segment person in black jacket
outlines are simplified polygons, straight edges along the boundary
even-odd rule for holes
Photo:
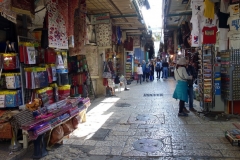
[[[186,59],[187,63],[186,67],[188,75],[193,77],[193,81],[191,85],[188,86],[188,90],[189,102],[189,110],[193,112],[197,112],[196,111],[193,107],[193,96],[194,98],[193,93],[193,84],[195,80],[196,78],[197,80],[197,73],[192,63],[188,61],[190,60]],[[187,113],[188,112],[186,108],[184,109]]]
[[[167,79],[168,77],[168,72],[169,64],[166,60],[166,58],[162,64],[162,78],[163,78]]]

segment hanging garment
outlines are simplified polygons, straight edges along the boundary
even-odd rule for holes
[[[96,35],[97,43],[98,47],[111,48],[112,46],[112,29],[111,24],[99,24],[97,25],[96,26]]]
[[[204,12],[204,16],[208,18],[214,19],[214,3],[213,2],[209,0],[205,0],[204,3],[205,8]]]
[[[67,33],[68,19],[67,21],[68,14],[68,10],[67,1],[61,0],[47,0],[48,22],[48,35],[49,47],[63,49],[68,49],[68,38]]]
[[[86,7],[86,0],[80,0],[78,6],[79,7],[75,10],[74,17],[74,48],[70,48],[70,52],[69,54],[70,56],[79,55],[84,55],[85,53],[85,46],[84,48],[87,33],[86,15],[87,10]]]
[[[16,20],[17,16],[16,12],[14,12],[11,10],[12,4],[11,0],[2,0],[0,3],[0,11],[2,16],[12,22],[16,24],[17,22]]]

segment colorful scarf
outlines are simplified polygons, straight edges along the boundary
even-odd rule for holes
[[[75,9],[74,20],[74,48],[70,48],[70,56],[79,55],[84,55],[85,53],[85,47],[84,47],[86,39],[87,32],[86,15],[87,10],[86,5],[86,0],[80,0],[78,9],[76,11]]]
[[[68,49],[68,38],[67,33],[68,19],[67,21],[68,13],[68,0],[47,0],[48,21],[48,33],[49,47],[53,48],[64,49]]]

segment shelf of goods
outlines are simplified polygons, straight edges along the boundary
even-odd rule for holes
[[[214,46],[210,45],[203,45],[201,54],[199,56],[199,63],[198,78],[199,89],[200,103],[203,108],[207,110],[209,107],[214,106],[214,74],[213,76],[214,70]]]
[[[47,147],[50,147],[59,142],[67,135],[71,133],[73,130],[77,128],[77,124],[81,122],[86,122],[86,112],[91,103],[89,98],[75,97],[77,98],[69,98],[38,109],[34,111],[24,110],[13,116],[11,123],[13,127],[18,128],[22,130],[23,140],[19,142],[23,143],[23,148],[27,148],[29,140],[36,140],[41,135],[48,133],[49,137],[48,138]],[[63,136],[56,138],[53,134],[54,129],[61,125],[64,128],[65,122],[68,129],[63,129],[66,133],[63,134]]]
[[[126,62],[126,79],[129,80],[132,78],[132,63],[130,62]]]
[[[222,51],[221,54],[221,85],[222,91],[221,89],[222,98],[229,101],[236,101],[240,100],[240,57],[240,49],[233,49],[235,50]]]

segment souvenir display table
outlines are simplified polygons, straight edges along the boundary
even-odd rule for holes
[[[52,104],[48,106],[37,109],[39,110],[32,111],[28,110],[24,110],[13,116],[11,123],[12,127],[16,130],[21,129],[22,131],[23,139],[18,142],[23,143],[23,148],[27,149],[29,141],[33,140],[34,144],[34,158],[43,157],[46,152],[46,148],[48,148],[61,141],[66,136],[70,134],[73,130],[77,128],[77,124],[81,122],[86,122],[86,111],[90,104],[90,99],[88,98],[74,97],[76,98],[68,98],[64,100]],[[60,126],[64,128],[64,124],[68,130],[66,134],[66,128],[64,131],[64,135],[56,138],[54,133],[54,129]],[[46,146],[44,140],[45,133],[49,133],[49,135],[47,143],[47,147]]]

